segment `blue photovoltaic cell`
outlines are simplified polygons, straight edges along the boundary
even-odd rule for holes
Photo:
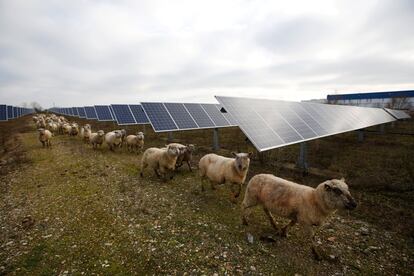
[[[193,119],[182,103],[164,103],[164,104],[171,116],[175,122],[179,129],[194,129],[198,128],[198,126]]]
[[[97,119],[97,115],[94,107],[92,106],[85,106],[84,109],[85,107],[86,117],[88,119]]]
[[[7,111],[8,119],[12,119],[14,118],[13,113],[13,106],[7,106]]]
[[[207,113],[217,127],[220,127],[229,126],[230,124],[225,118],[224,116],[219,110],[216,106],[216,104],[201,104],[201,105]]]
[[[8,120],[7,111],[7,106],[5,105],[0,105],[0,121],[6,121]]]
[[[156,132],[173,130],[177,130],[177,127],[168,112],[163,103],[152,103],[148,102],[146,103],[142,103],[142,106],[151,123],[151,124]]]
[[[149,123],[149,119],[145,113],[142,106],[138,104],[133,104],[135,105],[129,105],[131,111],[134,117],[137,124],[145,124]]]
[[[215,127],[214,123],[207,114],[201,106],[200,104],[194,103],[185,103],[184,105],[195,121],[200,128],[206,128]]]
[[[85,110],[84,107],[77,107],[78,112],[78,116],[81,118],[85,118],[86,116]]]
[[[18,111],[17,107],[14,107],[13,105],[13,116],[14,118],[18,118]]]
[[[131,110],[130,111],[129,105],[125,104],[112,104],[111,106],[116,120],[118,125],[130,125],[137,124]]]
[[[72,107],[72,111],[74,115],[75,116],[79,116],[78,112],[76,107]]]
[[[103,105],[95,105],[95,108],[98,120],[101,121],[112,121],[114,120],[111,113],[110,108],[109,106]]]

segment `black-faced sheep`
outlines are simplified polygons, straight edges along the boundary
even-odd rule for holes
[[[273,216],[274,215],[290,219],[289,223],[281,229],[281,235],[286,236],[289,228],[297,223],[303,226],[314,240],[314,235],[312,226],[321,226],[328,216],[338,209],[354,209],[357,205],[350,193],[344,179],[339,180],[335,179],[326,181],[320,184],[315,188],[298,184],[275,176],[270,174],[260,174],[253,177],[248,183],[242,205],[242,222],[247,225],[247,221],[248,209],[257,205],[262,205],[265,212],[269,219],[272,226],[279,232],[277,224]]]
[[[168,145],[166,148],[148,148],[144,153],[141,160],[141,170],[140,174],[143,178],[143,171],[148,167],[154,170],[155,174],[160,177],[161,176],[164,180],[167,180],[167,174],[174,171],[177,158],[181,151],[177,147]],[[170,177],[172,180],[172,173]]]
[[[241,191],[241,186],[245,181],[247,174],[250,162],[250,158],[253,153],[231,153],[235,158],[229,158],[221,156],[214,154],[208,154],[202,157],[199,162],[199,167],[201,179],[201,185],[202,191],[205,191],[203,182],[206,177],[210,180],[212,189],[215,189],[215,184],[223,184],[228,181],[231,185],[232,194],[233,196],[232,201],[235,202]],[[237,190],[235,192],[233,186],[237,186]]]
[[[49,130],[41,128],[38,129],[39,135],[39,140],[42,144],[43,147],[49,147],[51,146],[51,142],[52,134]]]

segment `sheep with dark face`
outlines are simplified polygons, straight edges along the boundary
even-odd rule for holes
[[[101,147],[104,140],[104,136],[105,134],[103,130],[99,130],[97,133],[91,133],[89,141],[91,145],[92,145],[95,150],[99,144]]]
[[[250,158],[253,153],[233,153],[234,158],[229,158],[221,156],[214,154],[208,154],[202,157],[199,162],[199,167],[201,179],[201,187],[204,192],[204,179],[207,178],[210,180],[212,189],[215,189],[215,184],[223,184],[228,181],[231,185],[232,193],[232,201],[235,202],[241,191],[241,186],[245,181],[247,174],[250,162]],[[237,186],[238,189],[235,192],[233,186]]]
[[[171,173],[175,170],[175,166],[177,158],[180,153],[180,150],[177,146],[167,145],[166,148],[148,148],[144,153],[141,160],[141,170],[140,174],[143,178],[143,173],[146,168],[149,167],[154,170],[154,172],[157,176],[162,177],[165,182],[167,179],[167,174],[171,174],[170,179],[172,179],[172,175]]]
[[[321,226],[328,216],[338,209],[355,209],[357,205],[350,193],[344,179],[334,179],[326,181],[320,184],[315,188],[298,184],[275,176],[270,174],[260,174],[253,177],[248,183],[242,205],[242,220],[244,224],[248,224],[247,217],[249,208],[259,205],[263,206],[263,208],[270,221],[271,225],[279,232],[277,224],[273,216],[274,215],[290,219],[290,223],[281,229],[281,235],[286,236],[290,227],[297,223],[303,226],[314,240],[314,235],[312,226]]]
[[[52,134],[49,130],[43,128],[39,128],[38,130],[39,134],[39,140],[42,144],[43,147],[49,147],[51,146],[51,142]]]

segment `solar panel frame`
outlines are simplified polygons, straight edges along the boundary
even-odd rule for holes
[[[155,132],[166,132],[175,131],[179,130],[179,129],[169,112],[165,106],[162,102],[141,102],[142,108],[150,122]]]
[[[384,108],[385,112],[386,111],[394,117],[399,120],[408,119],[409,119],[412,117],[404,111],[402,110],[398,110],[394,109]]]
[[[98,121],[114,121],[114,119],[111,112],[110,107],[111,106],[105,105],[94,105],[97,116]]]
[[[114,117],[118,125],[136,125],[137,123],[129,105],[127,104],[111,104],[112,109],[114,114]]]
[[[78,113],[79,118],[86,118],[86,115],[84,107],[77,107]]]
[[[129,107],[132,113],[137,124],[149,124],[150,122],[148,117],[143,108],[141,104],[130,104]]]
[[[83,107],[85,108],[85,114],[87,119],[97,119],[97,116],[96,111],[94,106],[87,106]]]
[[[2,104],[0,106],[0,121],[8,121],[7,106],[8,105]]]
[[[308,141],[342,133],[356,130],[367,127],[390,122],[395,121],[393,117],[381,109],[375,108],[371,108],[330,105],[303,102],[299,103],[293,102],[287,102],[263,99],[239,98],[233,97],[215,96],[220,103],[233,117],[240,128],[257,149],[260,152],[294,144]],[[331,119],[324,119],[323,115],[327,115],[342,119],[340,116],[344,116],[345,113],[353,114],[350,118],[346,118],[345,127],[337,128],[340,131],[331,131],[327,134],[323,135],[318,135],[312,138],[302,139],[290,142],[286,142],[278,135],[277,131],[268,125],[266,120],[259,115],[253,106],[257,105],[260,102],[260,110],[263,110],[264,106],[273,104],[275,106],[279,103],[290,104],[295,105],[299,104],[303,107],[300,113],[306,111],[314,121],[318,122],[318,119],[321,118],[329,123]],[[367,119],[353,127],[349,128],[348,125],[355,121],[355,117],[357,120],[362,113]],[[268,116],[272,116],[278,108],[273,108],[273,113]],[[237,110],[243,110],[239,114]],[[327,125],[335,125],[335,122]],[[262,136],[264,140],[259,140]]]
[[[72,108],[73,115],[79,117],[78,111],[76,107],[72,107],[71,110]]]
[[[186,130],[199,129],[199,126],[191,115],[186,108],[183,103],[163,103],[168,112],[175,123],[179,130]]]
[[[8,119],[14,119],[13,112],[13,106],[9,106],[8,104],[7,109],[7,113]]]

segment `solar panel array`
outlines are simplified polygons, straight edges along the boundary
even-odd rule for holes
[[[151,102],[143,102],[142,105],[143,109],[149,120],[155,132],[186,130],[208,128],[214,128],[234,126],[220,111],[219,105],[215,104],[182,103],[173,103]]]
[[[95,105],[95,107],[97,118],[100,121],[114,121],[110,107],[111,106],[101,105]]]
[[[143,109],[142,105],[136,104],[131,104],[133,105],[129,105],[129,107],[132,113],[137,124],[148,124],[149,122],[149,120]]]
[[[30,108],[20,107],[12,106],[4,104],[0,104],[0,121],[9,121],[7,120],[18,118],[25,115],[34,113],[34,109]]]
[[[112,104],[111,106],[115,118],[114,118],[117,122],[118,125],[132,125],[137,124],[137,123],[135,119],[129,106],[130,105],[124,104]]]
[[[81,118],[85,118],[86,116],[85,110],[84,107],[77,107],[78,113],[78,117]]]
[[[264,151],[283,146],[354,130],[360,129],[371,126],[395,121],[394,118],[382,109],[376,108],[369,108],[350,106],[320,104],[312,103],[279,101],[273,100],[215,96],[219,102],[232,117],[236,123],[259,151]]]
[[[399,120],[408,119],[412,117],[404,111],[403,110],[399,110],[384,108],[385,110],[397,119]]]
[[[86,117],[88,119],[97,119],[97,116],[96,111],[94,106],[85,106],[84,109],[85,107]]]

